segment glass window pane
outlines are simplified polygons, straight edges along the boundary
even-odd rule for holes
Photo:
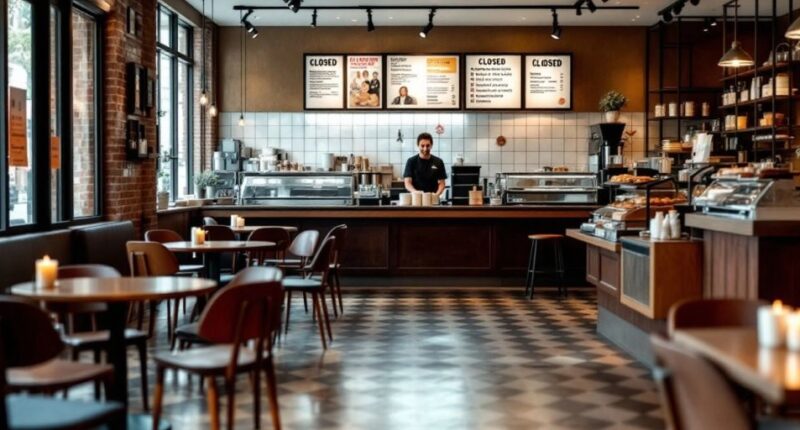
[[[73,166],[73,214],[75,218],[97,215],[96,197],[97,187],[96,156],[97,152],[97,129],[96,94],[95,90],[97,81],[96,70],[97,65],[95,55],[97,36],[97,26],[93,17],[74,9],[72,15],[72,35],[73,45],[72,49],[73,89],[73,144],[72,148]]]
[[[180,53],[185,55],[189,55],[189,49],[188,45],[189,35],[189,29],[182,25],[178,25],[178,46],[177,48]]]
[[[31,115],[32,111],[31,98],[31,74],[32,66],[31,57],[32,53],[31,4],[25,0],[8,0],[7,5],[8,33],[8,66],[7,64],[10,109],[14,110],[15,99],[19,96],[25,120],[15,128],[15,124],[9,124],[9,132],[13,141],[15,134],[25,139],[27,149],[16,156],[12,151],[8,170],[9,180],[9,225],[19,225],[33,223],[33,198],[32,191],[33,178],[31,166]]]
[[[170,21],[170,13],[160,8],[159,9],[159,22],[158,41],[162,44],[168,46],[172,46],[171,40]]]
[[[158,135],[159,150],[161,155],[160,162],[160,174],[159,185],[162,190],[170,192],[170,199],[174,201],[175,197],[172,192],[171,178],[172,158],[172,133],[173,129],[172,122],[172,90],[171,67],[171,58],[168,54],[160,53],[158,67],[158,87],[159,91],[158,106]]]
[[[58,105],[59,101],[59,89],[60,85],[58,73],[58,24],[60,17],[58,10],[51,6],[50,21],[50,60],[49,64],[50,76],[49,82],[50,94],[50,129],[51,143],[53,138],[61,137]],[[60,164],[56,165],[52,162],[59,161],[51,158],[50,183],[51,209],[51,221],[56,222],[61,221],[60,210],[60,198],[59,182],[61,179],[61,171]],[[51,151],[55,150],[60,151],[60,148],[53,148],[51,145]],[[51,154],[51,156],[58,154]]]
[[[191,93],[189,85],[189,67],[186,63],[180,62],[178,69],[178,77],[177,81],[178,91],[178,99],[177,104],[178,120],[177,127],[178,139],[177,158],[178,166],[178,198],[189,193],[189,153],[188,149],[189,141],[189,129],[190,125],[189,98]]]

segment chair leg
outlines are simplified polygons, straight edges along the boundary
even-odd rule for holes
[[[567,297],[567,287],[564,281],[565,271],[563,249],[560,240],[557,244],[557,253],[558,271],[560,283],[560,288],[563,288],[563,295]]]
[[[343,302],[341,288],[341,284],[338,269],[334,269],[334,273],[333,278],[334,280],[334,284],[336,288],[339,304],[340,314],[343,314]]]
[[[531,246],[529,254],[529,258],[526,272],[525,291],[526,296],[528,296],[531,283],[531,273],[533,262],[533,255],[534,251],[535,241],[531,241]]]
[[[312,300],[314,308],[314,313],[318,315],[317,320],[319,328],[320,335],[323,347],[323,349],[327,349],[327,344],[326,340],[324,324],[323,319],[321,316],[321,311],[319,303],[318,296],[316,292],[312,292]]]
[[[143,326],[144,310],[144,302],[139,302],[137,306],[137,328],[138,330],[142,330]]]
[[[328,337],[331,342],[333,341],[329,315],[325,298],[324,289],[319,292],[320,301],[320,305],[322,308],[322,316],[324,319],[328,335]],[[334,309],[335,307],[335,301],[334,303]]]
[[[333,277],[330,271],[328,275],[327,283],[333,308],[334,317],[338,318],[337,298],[336,299],[335,289],[333,286]],[[323,296],[324,298],[324,291]]]
[[[147,411],[149,410],[148,393],[148,386],[147,363],[147,346],[146,341],[141,341],[136,345],[138,350],[140,363],[140,372],[141,384],[140,382],[142,397],[143,405],[143,409]]]
[[[162,409],[165,369],[158,365],[156,372],[156,385],[154,391],[154,402],[152,412],[153,430],[158,430]]]
[[[156,317],[157,305],[157,301],[149,301],[149,309],[150,315],[149,313],[148,328],[148,338],[152,338],[155,332]]]
[[[270,411],[273,427],[276,430],[280,430],[281,428],[277,390],[277,383],[274,371],[273,363],[271,353],[265,358],[265,371],[267,378],[268,395],[270,404]]]
[[[530,271],[530,278],[528,299],[533,299],[535,277],[536,267],[536,263],[538,251],[538,241],[533,241],[532,248],[532,261]]]
[[[178,318],[178,313],[180,304],[179,300],[175,300],[174,303],[172,317],[170,325],[170,349],[174,349],[175,345],[176,337],[176,333]]]
[[[212,430],[220,430],[219,411],[219,400],[216,382],[214,376],[208,376],[207,379],[208,390],[207,397],[207,404]]]
[[[235,387],[236,375],[233,375],[230,380],[226,379],[225,383],[228,396],[227,411],[227,430],[234,430],[234,423],[235,401]]]
[[[253,409],[254,417],[254,429],[260,429],[260,381],[261,383],[260,374],[260,369],[256,369],[252,374],[251,381],[253,394],[254,410]]]
[[[308,308],[306,292],[304,290],[303,294],[303,298],[305,313],[308,313]]]
[[[289,334],[288,333],[290,314],[290,308],[292,300],[292,294],[291,290],[290,290],[286,292],[287,299],[286,302],[286,314],[284,332],[285,334]]]

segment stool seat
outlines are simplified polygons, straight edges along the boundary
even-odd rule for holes
[[[564,236],[560,234],[532,234],[527,237],[531,240],[545,240],[562,239]]]

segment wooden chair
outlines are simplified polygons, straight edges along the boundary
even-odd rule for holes
[[[267,241],[276,243],[275,249],[267,250],[250,251],[247,255],[247,264],[263,265],[270,259],[284,259],[286,250],[291,242],[289,231],[281,227],[263,227],[252,231],[246,241]]]
[[[315,230],[305,230],[297,235],[288,248],[286,254],[297,258],[286,258],[268,261],[268,263],[275,264],[285,270],[296,271],[305,266],[310,259],[314,256],[319,238],[319,232]]]
[[[343,313],[343,304],[339,272],[340,266],[340,259],[341,251],[347,238],[348,228],[346,224],[342,224],[334,227],[329,231],[323,241],[332,236],[336,237],[335,245],[333,251],[333,260],[330,267],[328,283],[334,312],[334,316],[338,317],[338,313]],[[337,312],[337,297],[339,309]]]
[[[230,227],[223,225],[207,225],[203,228],[206,232],[206,240],[213,241],[236,241],[237,239],[236,235]],[[231,275],[237,273],[237,262],[238,252],[232,252],[230,253],[225,253],[221,255],[221,267],[229,266],[231,270],[223,270],[223,273],[221,277],[221,282],[223,285],[228,283],[234,277]]]
[[[290,314],[291,297],[294,290],[312,294],[313,314],[318,322],[323,349],[327,349],[327,343],[325,337],[325,330],[327,329],[328,338],[332,341],[332,332],[324,295],[325,289],[329,287],[328,283],[330,267],[332,260],[336,238],[330,235],[322,244],[311,262],[302,269],[304,276],[291,276],[284,278],[284,288],[287,292],[286,309],[285,329],[288,334]]]
[[[157,276],[173,276],[177,274],[180,267],[176,256],[163,245],[157,242],[137,241],[128,241],[126,245],[129,259],[131,276],[140,276],[144,277]],[[178,306],[176,305],[169,309],[172,313],[167,315],[167,334],[170,344],[174,346],[174,329],[177,324],[178,314]],[[151,338],[154,332],[157,302],[149,302],[149,309],[150,313],[149,318],[148,334]],[[140,330],[143,324],[144,303],[140,302],[138,306],[138,327]]]
[[[206,226],[214,226],[219,225],[217,221],[212,217],[204,217],[203,220],[203,225]]]
[[[106,425],[117,429],[125,418],[125,410],[123,406],[115,402],[102,403],[64,400],[50,397],[7,395],[9,388],[6,377],[8,370],[15,368],[33,368],[56,359],[64,347],[48,315],[35,305],[19,298],[10,296],[0,296],[0,429],[87,429]]]
[[[234,421],[236,376],[241,373],[251,373],[254,405],[254,428],[260,428],[260,371],[264,370],[266,374],[273,426],[277,429],[281,428],[278,408],[277,387],[272,360],[271,339],[280,322],[280,310],[283,298],[280,271],[274,268],[250,267],[240,272],[229,285],[220,290],[207,305],[199,321],[199,335],[209,342],[211,346],[172,353],[157,354],[154,358],[157,368],[157,379],[153,415],[156,428],[160,418],[165,374],[166,369],[184,370],[206,377],[208,390],[208,408],[213,429],[219,429],[218,395],[215,377],[222,375],[229,398],[227,410],[227,429],[233,429]],[[256,341],[254,350],[241,345],[251,340]]]
[[[658,366],[654,372],[654,377],[660,388],[662,402],[669,428],[677,430],[688,429],[703,429],[724,428],[728,430],[746,430],[752,428],[750,420],[731,386],[715,367],[702,358],[680,348],[672,342],[658,335],[652,335],[650,339]]]
[[[105,303],[64,303],[60,304],[50,303],[47,308],[56,313],[64,323],[65,331],[61,341],[70,348],[71,358],[74,362],[78,361],[82,352],[92,351],[95,364],[100,363],[102,351],[107,350],[110,339],[109,331],[98,326],[97,317],[108,311]],[[127,328],[124,333],[126,347],[136,347],[140,362],[141,392],[144,410],[148,410],[147,363],[147,344],[148,334],[138,329]],[[72,265],[58,267],[58,279],[87,277],[102,278],[114,278],[122,276],[117,270],[109,266],[94,264]],[[88,315],[91,320],[91,331],[76,331],[75,316]]]
[[[166,229],[155,229],[153,230],[148,230],[145,234],[145,240],[151,242],[165,243],[172,242],[180,242],[185,240],[176,232]],[[178,274],[187,274],[192,275],[200,272],[204,269],[204,265],[200,263],[188,263],[184,264],[179,264],[179,270]]]
[[[670,309],[668,316],[668,332],[671,337],[675,329],[713,327],[722,327],[726,326],[733,327],[755,327],[757,323],[757,308],[766,304],[764,301],[739,299],[688,299],[674,304]]]

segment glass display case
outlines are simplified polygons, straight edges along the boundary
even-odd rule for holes
[[[700,196],[696,197],[694,202],[697,207],[702,208],[703,213],[743,219],[758,220],[793,220],[800,219],[800,194],[795,189],[793,179],[723,178],[719,178],[709,185]]]
[[[598,200],[597,176],[591,173],[546,172],[538,173],[498,173],[496,179],[497,189],[501,194],[503,204],[517,205],[532,204],[596,204]]]
[[[341,172],[246,172],[241,174],[240,183],[239,204],[246,205],[297,206],[347,206],[354,204],[355,179],[352,173]]]

